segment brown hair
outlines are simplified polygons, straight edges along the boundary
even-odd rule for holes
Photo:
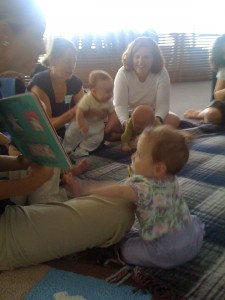
[[[110,74],[103,70],[93,70],[95,71],[91,71],[89,75],[89,88],[91,89],[95,87],[98,81],[103,80],[103,81],[106,80],[112,80],[113,82],[112,76],[111,78]]]
[[[152,54],[153,58],[153,63],[150,69],[152,73],[156,73],[160,72],[164,65],[164,59],[161,51],[159,47],[156,42],[152,39],[148,37],[144,36],[136,38],[133,42],[129,44],[126,50],[122,55],[122,63],[126,70],[131,71],[133,70],[133,58],[135,54],[140,48],[144,47],[149,48],[149,52]]]
[[[173,129],[167,125],[161,125],[154,128],[146,128],[143,132],[141,136],[146,137],[151,145],[151,152],[152,158],[154,163],[162,162],[166,165],[168,174],[174,175],[178,172],[184,167],[188,160],[189,156],[189,150],[191,139],[190,135],[181,131]]]
[[[74,50],[75,55],[77,55],[77,50],[74,44],[70,41],[64,38],[55,38],[52,43],[48,48],[49,48],[47,52],[42,61],[42,64],[48,67],[50,66],[51,62],[52,59],[61,57],[64,54],[65,50],[70,49]]]

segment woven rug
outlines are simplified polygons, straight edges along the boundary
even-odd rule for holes
[[[205,224],[205,228],[206,232],[203,247],[199,255],[192,261],[182,266],[170,270],[166,270],[147,268],[143,270],[146,278],[155,278],[148,283],[152,288],[160,282],[161,286],[169,287],[174,290],[187,299],[218,300],[225,299],[224,293],[225,291],[225,135],[221,134],[210,135],[202,135],[201,138],[196,139],[192,147],[189,161],[185,168],[177,175],[185,198],[192,213],[198,215]],[[90,156],[90,160],[91,168],[83,177],[90,179],[107,180],[123,180],[127,175],[127,166],[130,162],[130,156],[121,152],[119,144],[112,144],[106,147],[103,147]]]
[[[217,135],[207,135],[196,140],[193,145],[189,161],[185,168],[178,175],[178,179],[191,212],[199,216],[205,224],[206,233],[202,249],[198,256],[192,261],[182,266],[169,270],[164,270],[157,268],[139,268],[136,282],[132,278],[135,274],[131,274],[128,280],[124,280],[122,284],[124,284],[136,286],[138,279],[140,288],[152,295],[152,299],[163,299],[218,300],[225,299],[225,239],[224,235],[225,231],[225,135],[219,134]],[[98,259],[94,249],[82,256],[75,254],[70,257],[61,259],[44,265],[17,270],[10,272],[4,272],[0,274],[0,299],[8,300],[15,299],[17,300],[24,299],[25,295],[36,286],[38,281],[42,279],[52,267],[61,270],[91,276],[103,280],[120,270],[121,266],[112,269],[109,265],[105,267]],[[114,180],[119,181],[123,179],[127,176],[127,167],[130,162],[130,155],[121,152],[120,145],[115,143],[105,146],[103,146],[88,157],[90,164],[90,168],[82,177],[87,179],[96,180]],[[65,296],[73,296],[79,294],[69,293]],[[44,298],[35,298],[41,300]],[[10,276],[10,280],[6,279]]]

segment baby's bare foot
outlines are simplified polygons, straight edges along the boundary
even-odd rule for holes
[[[88,168],[88,161],[85,159],[82,160],[76,164],[72,166],[71,171],[71,173],[75,176],[79,176],[85,172]]]
[[[64,188],[68,191],[70,196],[78,197],[81,196],[81,191],[80,184],[78,179],[74,178],[72,172],[66,172],[68,173],[64,173],[62,180],[62,184]]]

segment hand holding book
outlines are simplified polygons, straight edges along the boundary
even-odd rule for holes
[[[43,165],[64,169],[71,169],[71,163],[69,158],[42,105],[38,98],[33,93],[26,93],[2,99],[0,101],[0,120],[3,125],[12,138],[17,149],[30,161]]]

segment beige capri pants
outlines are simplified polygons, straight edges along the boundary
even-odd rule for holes
[[[95,195],[91,195],[62,202],[52,202],[44,204],[36,204],[28,206],[22,206],[18,205],[12,206],[7,206],[5,211],[0,217],[0,270],[8,270],[19,267],[24,267],[41,263],[55,259],[90,248],[97,247],[106,247],[118,242],[131,227],[134,221],[134,213],[132,204],[129,200],[115,199],[107,199]]]

